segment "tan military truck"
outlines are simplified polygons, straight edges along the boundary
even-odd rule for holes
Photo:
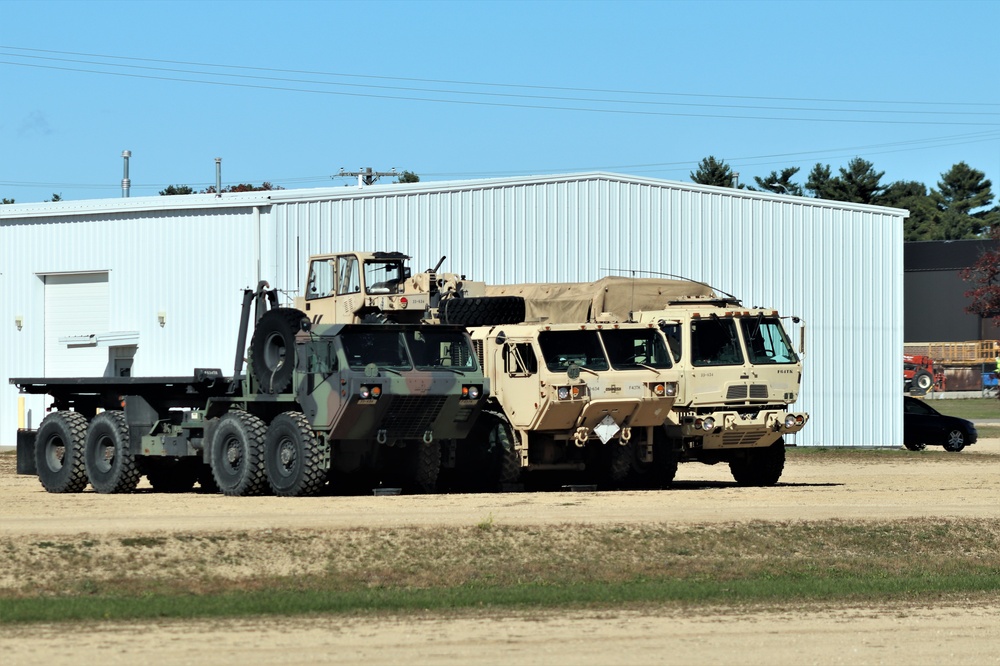
[[[489,286],[486,294],[524,297],[527,316],[554,322],[588,320],[602,316],[654,325],[663,335],[679,373],[679,390],[672,411],[658,434],[660,446],[634,448],[632,473],[642,475],[652,463],[667,470],[674,461],[657,461],[657,456],[711,464],[727,462],[737,483],[745,485],[775,485],[784,467],[784,436],[802,430],[809,416],[789,409],[799,396],[802,364],[785,331],[778,313],[772,309],[744,308],[735,297],[718,295],[706,285],[685,280],[608,278],[592,283]]]
[[[306,294],[295,298],[295,308],[305,313],[314,323],[412,323],[427,322],[466,325],[470,323],[513,323],[524,320],[523,303],[519,298],[485,298],[485,283],[467,280],[463,275],[438,272],[446,257],[435,267],[413,276],[407,263],[410,257],[400,252],[348,252],[313,256],[309,260]]]
[[[678,373],[662,336],[655,325],[608,321],[567,324],[530,323],[475,327],[469,332],[493,391],[470,439],[477,440],[460,448],[464,454],[486,456],[486,464],[457,466],[475,481],[488,487],[516,482],[522,470],[531,484],[549,485],[560,480],[618,486],[627,482],[634,450],[652,464],[655,432],[668,416],[678,391]],[[648,480],[654,484],[669,483],[677,469],[675,461],[673,467],[649,469]],[[674,461],[664,454],[655,460]]]

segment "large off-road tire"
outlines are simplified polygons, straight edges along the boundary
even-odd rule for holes
[[[406,446],[412,449],[409,456],[411,467],[409,476],[411,481],[405,485],[410,492],[423,493],[433,493],[437,488],[437,479],[441,471],[441,442],[411,442]]]
[[[212,437],[210,457],[213,475],[216,483],[222,493],[229,496],[261,495],[267,487],[267,483],[264,462],[263,442],[266,428],[262,420],[246,412],[234,410],[221,417]]]
[[[744,486],[774,486],[778,481],[782,473],[785,460],[785,451],[783,439],[779,439],[769,447],[749,450],[743,457],[730,462],[731,473],[738,484]]]
[[[87,419],[77,412],[65,411],[55,411],[46,416],[41,423],[37,432],[34,451],[38,477],[45,490],[51,493],[68,493],[81,492],[88,484],[84,458],[84,450],[87,428]]]
[[[265,466],[268,482],[275,495],[295,497],[316,495],[322,490],[328,479],[330,447],[326,440],[318,437],[303,414],[299,412],[286,412],[276,417],[268,427],[264,441]]]
[[[291,383],[295,362],[295,336],[300,330],[302,322],[307,316],[299,310],[292,308],[276,308],[266,312],[256,324],[250,346],[251,368],[259,393],[280,393],[285,391]]]
[[[108,494],[133,492],[138,484],[141,473],[130,450],[129,437],[129,430],[123,411],[104,411],[95,417],[88,426],[84,450],[85,466],[89,482],[98,493]]]
[[[949,433],[948,437],[943,446],[946,451],[953,452],[958,452],[965,448],[967,437],[965,432],[958,428],[953,428]]]
[[[439,307],[439,316],[442,323],[465,326],[485,326],[521,323],[525,318],[525,303],[523,298],[519,296],[488,296],[486,297],[454,298],[442,301]]]
[[[914,376],[911,382],[912,390],[918,391],[922,394],[930,390],[934,382],[933,375],[927,371],[918,371]]]
[[[155,492],[166,493],[181,493],[191,491],[198,480],[203,464],[198,459],[192,458],[175,459],[171,458],[154,458],[145,460],[143,467],[148,481]]]
[[[516,448],[516,435],[505,416],[501,412],[491,411],[483,411],[477,420],[469,436],[457,443],[456,464],[454,472],[453,489],[465,492],[496,492],[519,482],[521,473],[520,455]]]

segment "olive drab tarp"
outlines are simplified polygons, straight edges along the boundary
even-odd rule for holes
[[[578,323],[591,321],[608,312],[615,320],[626,321],[631,312],[664,309],[670,301],[685,298],[715,296],[710,287],[696,282],[654,278],[631,278],[619,276],[610,276],[590,283],[533,283],[506,285],[486,285],[486,296],[521,296],[525,302],[526,320],[553,323]]]

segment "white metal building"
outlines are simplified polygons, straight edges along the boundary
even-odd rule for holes
[[[263,279],[292,297],[303,287],[305,258],[313,252],[396,250],[412,255],[414,271],[431,267],[447,255],[442,269],[492,283],[595,280],[613,271],[672,273],[703,281],[742,299],[746,305],[770,306],[802,317],[808,326],[801,408],[812,420],[794,442],[799,445],[850,446],[895,446],[902,442],[901,354],[903,345],[903,210],[600,173],[537,177],[205,195],[111,199],[0,206],[0,446],[13,446],[19,421],[36,428],[46,408],[41,397],[25,396],[23,416],[10,377],[112,376],[131,366],[132,376],[186,376],[196,367],[217,367],[232,373],[242,291]]]

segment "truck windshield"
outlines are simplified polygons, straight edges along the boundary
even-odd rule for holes
[[[799,359],[793,349],[778,318],[758,317],[756,318],[745,318],[741,320],[742,331],[747,344],[749,360],[753,364],[790,364],[797,363]]]
[[[737,334],[735,321],[731,319],[712,318],[693,321],[690,326],[691,334],[691,352],[692,366],[710,366],[739,365],[743,363],[743,355]]]
[[[344,331],[340,336],[343,344],[349,367],[356,370],[363,370],[368,364],[373,363],[382,368],[387,368],[399,370],[407,370],[412,367],[406,352],[403,336],[399,331],[381,330],[374,331]]]
[[[398,260],[386,261],[367,260],[364,264],[365,282],[368,293],[379,294],[400,293],[405,279],[403,262]]]
[[[555,372],[566,371],[570,365],[575,365],[596,371],[609,369],[609,365],[601,346],[597,331],[579,330],[567,331],[544,331],[539,334],[538,341],[547,369]]]
[[[672,367],[668,351],[661,335],[654,329],[609,329],[600,331],[600,336],[603,341],[612,367],[616,370],[636,369],[642,367],[650,367],[660,369]]]
[[[441,368],[451,368],[463,370],[473,370],[477,367],[476,362],[467,338],[463,333],[456,331],[436,331],[424,329],[406,331],[403,335],[412,356],[415,367],[422,370]]]

